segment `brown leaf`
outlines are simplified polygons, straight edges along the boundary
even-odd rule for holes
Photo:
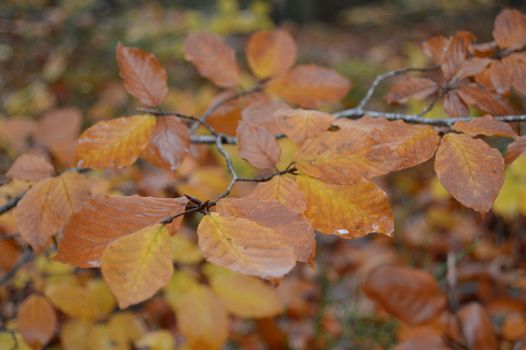
[[[513,68],[515,65],[509,59],[507,56],[502,61],[498,60],[493,60],[490,66],[484,71],[476,76],[475,75],[475,80],[480,84],[485,87],[489,90],[494,91],[501,95],[509,94],[514,78]]]
[[[265,169],[274,167],[279,161],[281,154],[281,149],[274,135],[267,130],[249,122],[242,121],[237,128],[237,138],[238,142],[239,156],[256,168]]]
[[[33,294],[24,300],[20,306],[17,313],[17,327],[26,342],[31,346],[35,348],[41,348],[47,344],[52,338],[56,330],[57,322],[55,310],[46,298],[35,294]]]
[[[503,9],[495,19],[493,34],[493,36],[500,48],[518,48],[526,45],[526,16],[517,10],[511,9]]]
[[[16,151],[23,151],[28,147],[29,143],[29,139],[34,133],[37,127],[36,123],[32,120],[25,118],[19,118],[15,119],[9,119],[1,123],[0,134],[0,139],[5,142]]]
[[[211,213],[203,218],[199,225],[197,230],[199,246],[204,256],[211,262],[235,271],[264,278],[279,278],[289,272],[295,265],[295,254],[293,248],[282,243],[280,235],[272,229],[260,225],[253,221],[244,218],[224,217],[216,213]]]
[[[262,200],[276,200],[289,209],[297,213],[302,213],[307,209],[305,197],[296,183],[291,176],[285,176],[276,176],[269,181],[258,184],[250,194],[250,197],[258,198]]]
[[[522,136],[517,138],[511,143],[507,146],[507,151],[505,155],[505,159],[506,165],[510,165],[513,161],[526,152],[526,136]]]
[[[86,201],[90,198],[91,194],[90,188],[82,176],[76,173],[66,172],[58,177],[45,179],[39,182],[26,193],[15,209],[15,215],[19,232],[23,239],[32,246],[32,248],[38,252],[42,251],[49,245],[51,238],[64,224],[70,215],[75,211]]]
[[[335,118],[329,114],[321,111],[297,109],[295,110],[283,110],[276,113],[279,131],[285,134],[297,144],[299,145],[303,143],[307,140],[323,134],[331,125]]]
[[[217,212],[221,215],[227,217],[235,217],[247,219],[253,221],[262,226],[272,228],[279,236],[276,237],[278,241],[286,245],[293,247],[296,255],[296,260],[303,262],[308,262],[313,259],[315,252],[315,246],[314,231],[304,216],[300,213],[294,212],[275,200],[266,200],[252,196],[243,198],[226,198],[219,201],[217,205]]]
[[[21,252],[15,240],[9,240],[5,239],[0,241],[0,272],[5,273],[11,270],[20,258]]]
[[[367,278],[363,287],[366,294],[372,299],[379,304],[388,312],[406,323],[413,325],[418,325],[423,324],[432,320],[439,315],[446,305],[446,297],[439,287],[432,275],[427,272],[413,268],[389,266],[383,266],[373,271]]]
[[[364,236],[374,232],[391,235],[394,229],[393,219],[386,193],[373,183],[366,181],[362,181],[349,185],[333,185],[325,183],[311,177],[301,175],[296,177],[300,188],[306,198],[307,208],[305,215],[315,229],[326,234],[334,234],[340,237],[351,239]]]
[[[270,93],[274,94],[292,103],[295,103],[304,108],[315,108],[324,103],[337,102],[344,98],[347,94],[351,87],[350,81],[333,70],[313,65],[299,65],[294,68],[283,75],[275,78],[269,82],[267,89]]]
[[[469,47],[471,43],[475,40],[475,36],[471,33],[467,32],[458,32],[449,38],[449,42],[445,49],[443,62],[441,64],[441,68],[444,75],[447,80],[451,79],[458,73],[461,66],[464,61],[465,61],[469,54]]]
[[[493,330],[492,323],[483,307],[479,304],[473,302],[462,307],[458,312],[458,316],[462,326],[462,332],[467,343],[468,348],[471,350],[496,350],[499,348],[497,339]]]
[[[286,104],[279,100],[270,100],[268,101],[262,101],[251,105],[244,109],[241,114],[243,120],[257,125],[263,127],[275,135],[281,132],[281,131],[278,125],[278,113],[283,114],[279,111],[289,111],[292,109]]]
[[[443,36],[436,36],[426,40],[422,44],[423,51],[425,55],[432,59],[435,64],[441,64],[443,61],[446,48],[449,42],[449,39]]]
[[[464,205],[479,212],[484,213],[489,211],[503,184],[505,175],[504,168],[504,161],[499,151],[489,146],[482,140],[474,139],[469,136],[460,134],[447,134],[442,139],[436,155],[434,168],[441,183],[452,196]]]
[[[485,89],[477,84],[472,84],[463,86],[457,89],[459,97],[468,105],[474,105],[484,111],[493,115],[501,115],[514,114],[514,109],[507,100],[500,96]]]
[[[387,94],[386,99],[389,104],[400,103],[407,103],[410,99],[421,100],[434,94],[438,90],[438,85],[430,79],[410,76],[405,76],[397,81],[391,88]]]
[[[155,127],[151,136],[147,147],[141,152],[141,156],[153,165],[170,170],[175,170],[181,163],[188,151],[190,142],[190,137],[188,127],[182,121],[175,117],[168,116],[157,118]]]
[[[150,138],[155,128],[156,122],[156,117],[149,115],[136,115],[138,116],[125,117],[99,122],[83,132],[78,141],[77,150],[77,167],[100,168],[106,168],[110,167],[121,168],[132,164],[137,158],[142,150],[148,146]]]
[[[94,198],[87,203],[69,219],[64,229],[64,234],[58,246],[58,253],[55,259],[59,261],[80,267],[96,267],[100,265],[100,259],[104,250],[108,244],[120,237],[133,233],[143,228],[157,223],[166,218],[183,212],[187,202],[186,198],[165,198],[143,197],[134,195],[126,197],[122,196]],[[181,221],[175,220],[173,230],[180,226]]]
[[[197,69],[200,75],[212,81],[215,85],[225,88],[234,87],[238,85],[240,80],[240,70],[237,64],[234,50],[225,44],[222,38],[215,34],[202,32],[200,33],[192,33],[188,35],[184,43],[184,47],[185,59],[193,64]]]
[[[510,82],[515,90],[520,94],[524,96],[526,95],[526,55],[523,53],[516,53],[503,58],[502,63],[504,68],[494,73],[495,76],[501,72],[502,76],[498,77],[498,82],[502,84],[507,84],[508,90]]]
[[[469,115],[469,109],[467,105],[461,100],[456,90],[451,90],[446,93],[444,97],[444,108],[447,114],[452,117],[464,117]]]
[[[466,134],[473,137],[481,135],[488,136],[497,136],[513,138],[517,137],[516,132],[512,129],[510,125],[504,122],[497,120],[490,115],[485,115],[485,116],[474,119],[468,122],[458,122],[453,125],[453,130]]]
[[[138,48],[127,47],[119,43],[117,46],[117,62],[119,66],[120,76],[123,80],[126,91],[140,100],[145,106],[155,106],[161,104],[165,98],[168,92],[166,71],[154,55]]]
[[[52,176],[55,172],[54,167],[45,159],[39,156],[34,155],[30,154],[23,154],[16,159],[14,163],[9,169],[6,175],[11,178],[28,181],[38,181],[46,178]]]
[[[259,78],[267,78],[281,75],[291,68],[296,63],[297,50],[296,43],[289,33],[283,30],[278,30],[274,31],[260,31],[253,34],[247,43],[246,54],[249,66],[252,72]]]
[[[476,75],[485,69],[493,60],[486,58],[473,57],[462,62],[459,67],[457,72],[453,78],[458,81],[471,77]]]
[[[39,121],[34,135],[36,143],[51,148],[58,144],[62,144],[74,139],[76,140],[80,131],[82,120],[82,115],[79,109],[71,107],[55,109],[45,114]]]

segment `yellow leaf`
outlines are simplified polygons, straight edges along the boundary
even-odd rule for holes
[[[123,117],[106,121],[99,122],[83,132],[78,141],[77,150],[77,166],[91,168],[121,168],[132,164],[137,158],[141,151],[147,147],[151,136],[154,130],[156,123],[155,117],[150,115],[137,115],[129,117]]]
[[[172,334],[166,330],[157,330],[149,333],[143,336],[140,340],[135,343],[136,348],[142,349],[155,350],[173,350],[175,347],[175,342]]]
[[[185,264],[195,264],[201,261],[203,257],[199,249],[195,243],[181,235],[175,235],[171,237],[172,247],[172,251],[173,261],[178,263]]]
[[[9,350],[11,349],[16,350],[33,350],[26,342],[23,338],[20,333],[13,330],[12,331],[2,330],[0,333],[0,349],[4,349]],[[70,349],[65,349],[68,350]]]
[[[111,329],[112,333],[117,335],[121,342],[128,343],[132,343],[137,341],[143,337],[143,335],[147,333],[147,327],[144,321],[138,316],[130,312],[120,312],[113,315],[108,323],[108,327]]]
[[[68,320],[62,327],[60,334],[61,343],[65,350],[88,350],[88,346],[89,336],[93,326],[92,324],[86,321],[82,320]]]
[[[297,53],[297,49],[295,41],[286,31],[280,30],[274,31],[262,31],[254,33],[250,38],[247,44],[246,51],[247,58],[251,71],[259,78],[267,78],[279,75],[284,73],[293,66],[296,60]]]
[[[254,190],[250,193],[250,197],[265,200],[276,200],[292,211],[299,213],[303,213],[307,209],[305,197],[292,177],[292,176],[285,175],[283,176],[276,176],[269,181],[260,183],[256,186]]]
[[[176,270],[171,279],[167,285],[163,289],[164,296],[166,300],[170,305],[174,311],[176,310],[181,301],[183,297],[190,289],[198,284],[197,280],[190,274],[186,271],[182,270]]]
[[[173,272],[170,234],[166,226],[159,224],[154,224],[129,235],[119,238],[108,245],[102,254],[102,273],[104,278],[117,298],[120,308],[124,308],[130,305],[138,303],[154,295],[159,289],[167,284]]]
[[[119,339],[118,334],[114,333],[108,326],[104,325],[95,325],[89,334],[88,343],[88,350],[129,350],[130,348],[128,344]]]
[[[305,215],[309,220],[314,228],[325,234],[335,234],[341,237],[350,239],[364,236],[374,232],[391,235],[394,229],[393,216],[388,201],[386,193],[372,182],[362,181],[349,185],[336,185],[328,184],[311,177],[301,175],[296,177],[299,185],[307,200],[307,208]]]

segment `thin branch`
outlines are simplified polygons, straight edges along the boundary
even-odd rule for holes
[[[230,182],[225,191],[214,200],[215,201],[210,202],[213,206],[219,200],[228,196],[231,192],[235,184],[239,178],[237,173],[233,165],[232,159],[229,153],[225,149],[223,143],[223,139],[222,135],[216,138],[216,145],[218,150],[225,160],[228,170],[232,177]]]
[[[277,176],[281,176],[287,174],[293,174],[297,169],[294,167],[288,167],[287,169],[280,171],[278,171],[269,175],[257,178],[237,178],[238,183],[239,182],[266,182]]]
[[[438,100],[438,96],[439,95],[435,94],[431,101],[426,107],[422,109],[420,113],[418,113],[418,116],[423,117],[433,109],[435,105]]]
[[[28,249],[23,252],[23,253],[21,257],[15,264],[12,269],[7,272],[1,276],[0,277],[0,286],[5,284],[9,282],[12,278],[14,278],[18,271],[28,263],[33,260],[35,256],[33,252]]]
[[[204,120],[199,119],[192,116],[186,115],[178,112],[166,111],[162,111],[154,109],[148,108],[139,108],[138,111],[150,114],[156,116],[171,116],[179,118],[184,120],[188,120],[203,126],[213,135],[216,136],[217,132],[213,127]]]
[[[22,192],[4,204],[5,205],[0,206],[0,215],[4,214],[5,213],[14,208],[23,197],[25,194],[25,192]]]

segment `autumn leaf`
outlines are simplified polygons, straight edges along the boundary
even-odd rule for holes
[[[82,120],[82,115],[79,109],[72,107],[66,107],[49,111],[39,120],[34,136],[36,142],[49,148],[53,148],[53,146],[61,144],[70,140],[76,140],[80,131]]]
[[[446,297],[439,287],[433,276],[426,272],[421,270],[405,267],[383,266],[373,271],[367,278],[363,286],[365,293],[372,299],[384,308],[388,312],[406,323],[413,325],[419,325],[430,321],[439,315],[446,305]]]
[[[135,115],[137,116],[125,117],[100,122],[91,127],[83,132],[78,141],[77,152],[77,167],[100,168],[106,168],[110,167],[121,168],[132,164],[137,158],[142,150],[148,146],[150,137],[154,131],[156,123],[155,117],[150,115]]]
[[[289,33],[283,30],[278,30],[274,31],[262,31],[254,33],[250,38],[247,44],[246,53],[249,66],[253,73],[259,78],[267,78],[277,76],[284,73],[292,67],[296,63],[297,50],[296,43]]]
[[[407,103],[410,99],[422,100],[434,94],[438,89],[438,85],[430,79],[410,76],[405,76],[397,81],[391,88],[386,97],[387,102],[391,104],[398,103]]]
[[[17,314],[17,328],[20,332],[27,343],[34,348],[40,348],[46,345],[52,338],[56,330],[57,324],[56,313],[52,306],[46,298],[35,294],[33,294],[24,300],[19,307]]]
[[[512,138],[518,137],[517,136],[516,132],[512,129],[510,125],[504,122],[497,120],[490,115],[485,115],[485,116],[474,119],[468,122],[456,122],[453,126],[453,130],[466,134],[473,137],[481,135],[488,136],[498,136]]]
[[[511,143],[507,146],[507,151],[505,155],[505,160],[507,165],[511,164],[511,163],[521,155],[525,153],[526,149],[526,136],[522,136],[517,138]]]
[[[469,45],[475,40],[475,36],[471,33],[467,32],[456,32],[449,40],[445,48],[443,59],[441,63],[441,69],[446,79],[449,80],[453,78],[459,71],[461,66],[469,55]]]
[[[181,163],[188,151],[190,142],[190,137],[188,127],[182,121],[175,117],[168,116],[157,118],[155,127],[151,136],[147,147],[141,152],[141,156],[153,165],[170,170],[175,170]]]
[[[484,70],[493,60],[486,58],[473,57],[465,60],[460,65],[455,75],[452,79],[458,81],[474,76],[478,74]]]
[[[275,176],[270,181],[259,183],[250,194],[251,198],[265,200],[276,200],[292,211],[299,213],[303,213],[307,208],[305,196],[304,196],[299,187],[292,177],[284,175],[286,176]]]
[[[324,103],[337,102],[344,98],[347,94],[351,87],[350,81],[333,70],[313,65],[299,65],[294,68],[283,75],[275,78],[268,83],[267,91],[282,98],[291,103],[295,103],[304,108],[315,108]]]
[[[500,48],[518,48],[526,45],[526,16],[517,10],[511,9],[503,9],[495,19],[493,32],[493,36]]]
[[[17,158],[6,174],[6,176],[12,178],[20,180],[31,181],[38,181],[46,178],[52,176],[55,172],[54,168],[47,160],[42,157],[36,155],[28,154],[23,154]]]
[[[303,262],[311,262],[314,256],[316,244],[314,237],[314,232],[308,221],[302,214],[292,211],[276,200],[266,200],[252,196],[243,198],[224,198],[217,203],[217,212],[222,216],[248,219],[262,226],[273,229],[278,235],[274,236],[277,241],[294,248],[296,260]]]
[[[459,97],[468,105],[474,105],[486,112],[495,115],[505,115],[514,113],[514,109],[509,102],[499,95],[486,90],[477,84],[471,84],[469,85],[463,86],[457,89]]]
[[[238,85],[240,80],[240,70],[237,64],[234,50],[225,44],[222,38],[215,34],[203,32],[199,33],[192,33],[185,39],[184,46],[185,59],[193,64],[197,69],[200,75],[212,81],[215,85],[225,88],[234,87]]]
[[[333,234],[350,239],[361,237],[374,232],[391,235],[394,229],[393,216],[388,201],[386,193],[373,183],[366,181],[360,181],[350,185],[336,185],[328,184],[308,176],[301,175],[296,177],[299,187],[306,197],[307,207],[305,215],[315,229],[325,234]]]
[[[459,321],[461,325],[463,335],[469,349],[486,350],[493,350],[498,348],[498,341],[493,329],[491,320],[483,307],[477,303],[473,302],[463,306],[457,313]]]
[[[331,125],[333,121],[335,121],[334,117],[327,113],[311,110],[295,109],[297,110],[282,110],[276,113],[277,121],[279,132],[282,132],[299,145],[310,139],[323,134]]]
[[[436,155],[434,168],[440,181],[444,187],[453,197],[466,206],[482,213],[489,211],[504,182],[504,161],[499,151],[490,147],[484,142],[466,135],[458,134],[447,134],[442,139]]]
[[[425,55],[432,59],[435,64],[440,64],[443,62],[445,51],[449,41],[446,37],[440,35],[440,36],[431,37],[422,43],[422,48]]]
[[[43,180],[30,189],[24,196],[15,209],[15,215],[20,235],[28,243],[38,252],[43,251],[49,244],[52,238],[55,234],[65,223],[69,216],[91,197],[91,193],[90,188],[82,176],[76,173],[66,172],[58,177],[50,178]]]
[[[452,117],[464,117],[469,115],[469,109],[465,102],[461,99],[457,91],[458,90],[452,90],[447,92],[444,96],[443,104],[444,108],[447,114]]]
[[[125,88],[131,95],[139,99],[145,106],[155,106],[161,104],[165,98],[168,92],[166,71],[154,55],[138,48],[127,47],[119,43],[117,46],[117,61],[119,66],[120,76],[123,80]]]
[[[242,120],[263,127],[272,133],[277,134],[281,132],[281,130],[278,124],[278,111],[280,116],[282,115],[281,111],[288,111],[292,109],[289,106],[280,100],[265,100],[253,104],[242,110]]]
[[[199,246],[204,256],[211,262],[235,271],[264,278],[279,278],[289,272],[295,265],[295,254],[293,248],[281,242],[280,235],[270,228],[262,226],[251,220],[233,217],[224,217],[216,213],[211,213],[202,219],[197,230]]]
[[[279,161],[281,153],[281,150],[278,143],[273,134],[267,130],[249,122],[242,121],[237,128],[237,133],[239,156],[255,167],[262,169],[273,168]]]
[[[152,297],[157,291],[168,283],[173,272],[173,266],[171,252],[170,234],[166,226],[161,224],[157,224],[143,228],[131,234],[121,237],[112,242],[104,249],[101,260],[101,270],[105,280],[116,297],[120,308],[125,308],[130,305],[138,303]]]
[[[120,237],[130,234],[148,226],[158,223],[162,220],[183,212],[187,202],[187,198],[165,198],[143,197],[135,195],[131,196],[98,197],[89,201],[69,219],[64,229],[64,233],[58,247],[58,253],[55,259],[59,261],[81,267],[96,267],[100,265],[100,259],[105,248],[112,242]],[[181,220],[174,220],[171,230],[175,230],[181,225]]]
[[[175,347],[175,341],[173,336],[171,332],[167,330],[156,330],[158,331],[153,331],[145,335],[139,340],[135,344],[136,347],[140,349],[157,350],[173,350]]]

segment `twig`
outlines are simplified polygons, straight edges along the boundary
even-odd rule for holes
[[[297,169],[293,167],[287,167],[287,169],[280,171],[278,171],[267,176],[256,178],[239,178],[238,176],[237,181],[240,182],[266,182],[277,176],[279,176],[287,174],[293,174]]]
[[[431,111],[434,107],[438,99],[438,95],[435,94],[435,95],[431,101],[426,107],[422,109],[420,113],[418,113],[418,116],[422,117]]]
[[[234,168],[231,156],[225,149],[223,143],[223,135],[218,136],[216,139],[216,145],[218,150],[225,160],[228,170],[232,177],[230,182],[225,191],[214,200],[210,202],[213,206],[219,200],[228,196],[231,192],[235,184],[239,178],[237,173]]]
[[[204,120],[199,119],[192,116],[186,115],[181,113],[168,111],[162,111],[154,109],[148,108],[139,108],[138,111],[150,114],[156,116],[171,116],[186,120],[192,121],[195,124],[204,126],[212,135],[217,136],[217,131],[209,124]]]
[[[12,269],[5,273],[4,275],[0,276],[0,285],[3,285],[7,283],[15,276],[18,271],[28,263],[35,257],[32,251],[28,249],[23,252],[23,253],[21,257],[15,264]]]
[[[25,194],[25,192],[22,192],[16,196],[0,207],[0,215],[4,214],[5,213],[14,208],[23,197]]]

